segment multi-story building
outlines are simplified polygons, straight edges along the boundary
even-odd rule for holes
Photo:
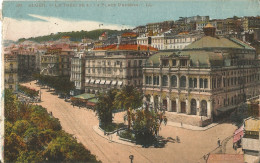
[[[41,74],[45,75],[58,76],[70,76],[71,66],[71,58],[72,58],[74,53],[71,49],[55,48],[49,48],[45,54],[41,56]]]
[[[13,89],[15,91],[17,90],[18,80],[18,64],[17,57],[14,55],[9,54],[5,54],[4,57],[4,87],[6,88]]]
[[[242,27],[244,31],[254,30],[255,29],[259,29],[260,27],[260,16],[256,16],[258,17],[243,17],[242,20]]]
[[[117,44],[104,47],[99,48],[95,48],[92,53],[88,53],[85,58],[85,92],[89,93],[93,93],[97,92],[104,91],[111,88],[120,88],[125,85],[133,85],[137,87],[142,87],[142,78],[143,74],[142,67],[143,69],[143,64],[150,54],[156,53],[157,49],[148,46],[138,45],[125,45]]]
[[[185,48],[186,46],[190,44],[194,41],[200,38],[202,36],[199,34],[190,34],[187,32],[183,32],[176,35],[172,35],[164,34],[159,36],[143,37],[138,37],[137,40],[137,44],[140,45],[144,45],[148,46],[148,44],[151,44],[151,46],[160,50],[179,49],[177,50]]]
[[[149,32],[156,33],[160,33],[171,29],[174,25],[174,21],[163,21],[165,22],[152,23],[148,23],[146,26],[146,32],[149,33]]]
[[[244,135],[242,139],[242,147],[244,154],[244,162],[251,163],[259,163],[260,159],[260,140],[259,136],[260,130],[260,119],[258,118],[248,117],[250,118],[245,119],[244,122]]]
[[[41,70],[37,69],[37,67],[36,62],[39,57],[37,52],[30,50],[19,50],[17,57],[18,61],[18,74],[19,80],[26,80],[31,78],[33,74],[38,72]]]
[[[75,86],[75,90],[72,93],[73,96],[78,95],[82,93],[84,93],[85,89],[85,54],[86,56],[85,52],[76,52],[74,56],[74,57],[71,58],[71,72],[70,81],[74,82]]]
[[[180,17],[180,19],[176,22],[180,22],[184,24],[185,24],[193,22],[202,22],[203,21],[208,22],[209,20],[209,16],[202,16],[196,15],[198,16],[186,17]]]
[[[260,68],[257,62],[257,55],[255,49],[248,45],[234,38],[215,37],[215,27],[204,28],[205,36],[189,45],[180,52],[164,52],[158,53],[150,57],[144,67],[143,86],[144,95],[150,96],[149,100],[155,108],[165,108],[168,112],[168,116],[169,120],[178,120],[188,124],[202,126],[206,125],[212,122],[213,118],[217,117],[235,108],[248,97],[260,94]],[[183,117],[178,119],[175,117]]]

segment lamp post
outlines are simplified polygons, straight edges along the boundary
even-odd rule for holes
[[[133,163],[134,156],[132,155],[130,155],[129,158],[131,162],[132,163]]]

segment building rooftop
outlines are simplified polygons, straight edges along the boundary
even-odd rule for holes
[[[247,44],[237,39],[233,38],[227,39],[229,38],[221,37],[217,37],[205,36],[200,39],[199,39],[191,44],[185,47],[184,50],[200,49],[215,48],[228,48],[241,49],[254,50],[254,48]]]

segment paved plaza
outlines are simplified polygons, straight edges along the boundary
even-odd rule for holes
[[[232,149],[232,139],[228,138],[233,135],[233,133],[236,128],[234,125],[225,123],[216,125],[204,131],[192,130],[172,125],[166,125],[162,124],[159,135],[166,138],[170,137],[175,139],[177,135],[180,139],[180,143],[167,143],[164,148],[143,148],[136,146],[131,146],[110,141],[97,134],[94,130],[93,127],[98,125],[98,118],[93,111],[83,108],[73,107],[69,102],[65,102],[64,99],[60,99],[57,95],[53,95],[53,93],[47,89],[41,89],[41,95],[42,103],[37,103],[48,109],[48,112],[52,112],[53,116],[59,119],[64,130],[69,133],[74,135],[77,139],[81,143],[94,154],[104,163],[126,163],[130,162],[129,155],[134,155],[133,163],[145,163],[152,162],[156,163],[160,162],[171,163],[175,162],[180,163],[188,163],[205,162],[202,157],[206,154],[212,151],[219,152],[221,148],[217,148],[218,146],[217,142],[218,138],[222,141],[224,141],[225,149],[224,151],[230,153],[238,153]],[[117,113],[115,116],[115,122],[123,122],[123,113]],[[31,82],[31,84],[27,83],[23,85],[39,90],[41,88],[34,83],[36,82]]]

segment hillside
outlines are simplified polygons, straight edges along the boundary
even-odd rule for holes
[[[59,33],[44,36],[32,37],[27,39],[23,38],[19,39],[18,42],[20,42],[28,40],[37,42],[50,41],[54,41],[59,39],[63,37],[64,36],[69,36],[71,41],[81,41],[81,39],[85,38],[94,39],[92,40],[97,40],[102,33],[107,32],[109,36],[113,35],[117,35],[123,33],[123,32],[127,32],[128,30],[119,31],[115,30],[103,29],[96,29],[98,30],[87,31],[81,30],[81,31],[63,32],[57,32]]]

